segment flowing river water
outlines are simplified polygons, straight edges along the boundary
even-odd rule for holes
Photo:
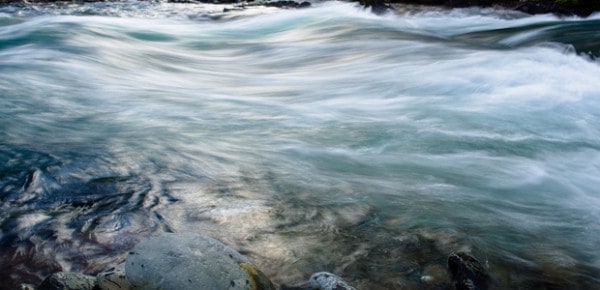
[[[490,272],[495,289],[600,289],[600,61],[600,17],[560,18],[550,15],[531,16],[502,10],[399,7],[398,12],[376,15],[352,3],[324,2],[299,10],[253,7],[225,12],[222,5],[126,2],[0,7],[0,289],[15,289],[21,283],[37,284],[52,271],[78,271],[93,274],[116,265],[136,243],[162,232],[198,232],[219,239],[246,255],[278,285],[301,285],[313,271],[332,271],[360,289],[428,289],[448,285],[447,255],[463,250],[478,258]]]

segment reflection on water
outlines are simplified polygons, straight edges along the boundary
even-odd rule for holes
[[[347,3],[330,2],[299,11],[257,8],[225,13],[220,5],[148,3],[103,3],[0,8],[0,269],[0,277],[8,290],[23,282],[36,284],[49,273],[60,270],[96,273],[122,261],[126,252],[139,241],[162,232],[200,232],[219,239],[246,254],[278,284],[299,285],[316,271],[330,271],[343,276],[360,289],[443,289],[450,286],[445,259],[454,251],[467,251],[485,263],[497,288],[558,289],[591,289],[600,287],[599,225],[600,125],[598,46],[598,19],[559,19],[549,15],[531,16],[489,9],[413,10],[378,16]]]

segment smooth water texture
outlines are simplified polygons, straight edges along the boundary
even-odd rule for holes
[[[444,10],[401,7],[397,12],[378,16],[351,3],[317,3],[308,9],[293,10],[253,7],[240,11],[223,12],[224,6],[130,2],[54,6],[0,7],[0,271],[1,289],[13,289],[22,282],[38,284],[45,275],[58,270],[96,273],[116,265],[137,242],[166,231],[203,233],[221,240],[245,254],[278,284],[301,285],[313,271],[333,271],[360,289],[423,289],[450,286],[445,261],[453,251],[468,251],[487,267],[497,289],[600,289],[600,62],[600,17],[560,19],[550,15],[534,16],[487,9]]]

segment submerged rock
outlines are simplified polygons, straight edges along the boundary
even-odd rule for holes
[[[81,273],[71,272],[58,272],[51,275],[44,280],[38,288],[38,290],[95,290],[99,289],[97,283],[96,277],[86,275]]]
[[[448,259],[448,266],[455,286],[457,290],[484,290],[489,288],[490,278],[486,270],[477,259],[463,252],[458,252],[450,255]]]
[[[334,274],[326,272],[319,272],[312,275],[309,280],[307,287],[307,289],[318,290],[355,290],[355,288],[346,283],[342,278]]]
[[[193,289],[275,289],[271,281],[242,255],[216,240],[199,234],[187,233],[181,234],[165,233],[158,237],[142,242],[134,247],[133,251],[129,253],[125,265],[125,272],[132,289],[176,289],[180,290]]]

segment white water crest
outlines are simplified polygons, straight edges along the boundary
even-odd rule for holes
[[[452,286],[445,270],[448,254],[466,250],[486,264],[496,286],[503,289],[600,288],[600,223],[600,67],[599,18],[560,18],[550,15],[530,16],[515,12],[474,8],[453,10],[404,6],[380,16],[351,3],[335,2],[315,3],[308,9],[278,9],[255,6],[242,9],[229,5],[122,2],[0,7],[0,270],[0,278],[13,288],[23,282],[36,283],[53,271],[70,270],[93,274],[115,265],[137,242],[166,231],[199,232],[221,240],[245,254],[279,285],[302,285],[313,272],[328,271],[341,275],[359,289],[420,289]]]

